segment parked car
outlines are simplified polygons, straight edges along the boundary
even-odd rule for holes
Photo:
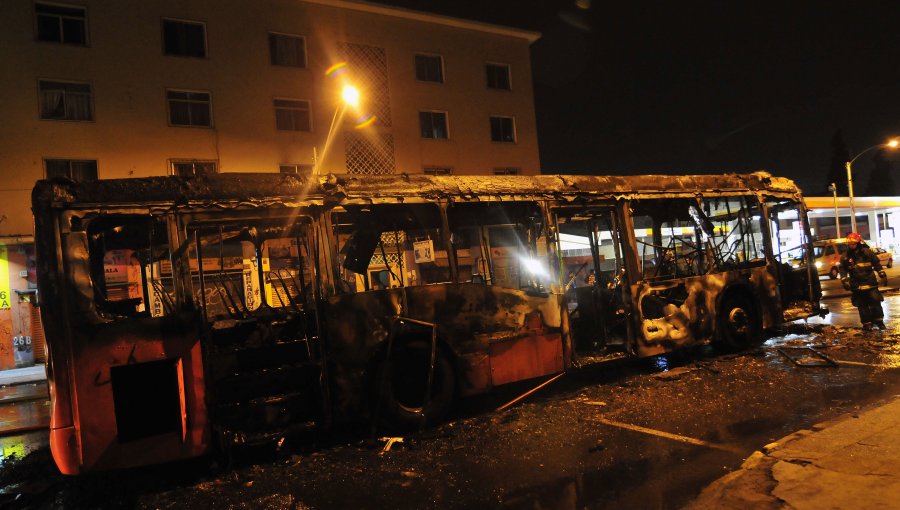
[[[882,267],[889,268],[893,267],[893,253],[882,248],[877,247],[872,249],[877,256]]]
[[[815,264],[819,276],[829,275],[833,279],[839,278],[839,265],[841,256],[847,251],[848,247],[846,238],[821,241],[814,242],[814,252]]]
[[[814,251],[815,265],[820,276],[828,275],[833,279],[839,278],[839,265],[841,257],[848,249],[846,239],[831,239],[833,240],[816,241],[814,244]],[[873,251],[877,256],[882,267],[889,268],[893,267],[893,253],[882,248],[874,247]]]

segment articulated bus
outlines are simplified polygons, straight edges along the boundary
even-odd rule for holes
[[[760,340],[767,328],[821,312],[819,283],[814,270],[808,222],[799,189],[789,180],[760,172],[746,175],[640,176],[302,176],[282,174],[228,174],[188,177],[154,177],[93,182],[39,181],[33,193],[41,313],[46,332],[51,400],[51,451],[60,470],[67,474],[156,463],[194,457],[236,445],[276,439],[291,431],[366,421],[412,427],[441,419],[456,399],[486,392],[499,385],[551,376],[584,364],[619,356],[652,356],[708,342],[736,349]]]

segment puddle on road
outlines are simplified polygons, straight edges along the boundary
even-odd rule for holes
[[[49,447],[49,433],[45,431],[39,431],[22,434],[0,437],[0,468],[9,463],[13,463],[22,459],[27,455],[40,449]]]

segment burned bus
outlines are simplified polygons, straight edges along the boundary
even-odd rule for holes
[[[485,392],[496,386],[558,374],[579,365],[616,356],[652,356],[687,346],[716,343],[733,350],[760,340],[767,329],[819,312],[820,287],[812,266],[809,227],[799,189],[791,181],[761,172],[745,175],[645,176],[332,176],[311,178],[285,174],[235,174],[107,180],[85,183],[58,180],[37,182],[33,195],[41,313],[46,331],[51,399],[51,451],[61,471],[67,474],[184,459],[238,444],[274,440],[289,431],[369,420],[410,427],[441,419],[456,399]]]

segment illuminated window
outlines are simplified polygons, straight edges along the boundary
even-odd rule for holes
[[[51,178],[62,177],[81,182],[98,180],[98,169],[97,160],[52,159],[44,159],[45,164],[46,178]]]
[[[486,65],[487,87],[491,89],[506,90],[511,90],[510,79],[510,69],[508,65],[504,64],[496,64],[490,63]]]
[[[207,55],[205,24],[200,22],[166,19],[162,19],[163,41],[163,49],[165,55],[205,58]]]
[[[301,36],[296,36],[283,34],[269,33],[270,60],[272,65],[305,68],[306,66],[306,53],[305,38]]]
[[[56,4],[35,3],[34,8],[36,20],[37,40],[43,41],[63,43],[83,46],[87,44],[87,28],[86,11],[84,7]]]
[[[309,101],[286,99],[274,99],[276,126],[277,130],[300,131],[310,131],[311,127]]]
[[[46,120],[94,121],[91,84],[86,83],[39,80],[40,108],[40,118]]]
[[[211,127],[211,96],[209,92],[195,91],[167,90],[167,98],[169,110],[169,123],[173,126],[202,127]]]
[[[440,83],[444,83],[442,56],[420,55],[415,55],[415,65],[416,79],[420,81]]]
[[[447,118],[446,112],[430,111],[419,112],[420,124],[420,129],[422,138],[437,139],[448,139]]]
[[[510,117],[495,116],[491,116],[490,120],[491,140],[495,142],[515,142],[516,140],[514,118]]]

